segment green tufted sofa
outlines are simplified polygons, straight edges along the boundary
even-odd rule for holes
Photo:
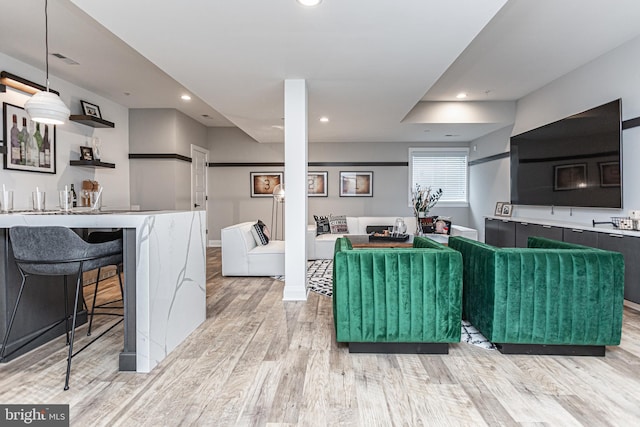
[[[499,248],[460,237],[450,237],[448,246],[462,253],[464,267],[463,316],[504,353],[595,355],[604,356],[606,345],[619,345],[621,336],[624,280],[624,262],[622,254],[536,237],[529,237],[527,248]]]
[[[462,256],[455,251],[426,238],[415,237],[412,248],[373,249],[353,249],[348,238],[336,239],[333,268],[333,303],[334,323],[337,342],[348,342],[350,352],[437,353],[448,353],[448,343],[461,341]]]

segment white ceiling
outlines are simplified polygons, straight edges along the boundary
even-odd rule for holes
[[[307,79],[310,142],[372,141],[395,142],[439,141],[468,141],[510,124],[513,114],[485,123],[446,122],[430,120],[402,121],[413,110],[437,107],[437,101],[453,101],[457,92],[466,91],[472,101],[514,101],[640,34],[640,3],[636,0],[508,0],[472,0],[443,1],[439,0],[324,0],[320,6],[305,10],[293,0],[233,0],[133,1],[53,0],[49,3],[50,53],[58,52],[80,63],[71,66],[51,56],[50,73],[131,108],[176,108],[207,126],[238,126],[259,142],[282,142],[284,79]],[[2,0],[12,5],[0,15],[0,52],[37,67],[44,68],[44,0]],[[178,98],[186,91],[195,98],[187,104]],[[329,116],[330,123],[318,123],[319,116]],[[413,113],[412,117],[433,117],[439,115]]]

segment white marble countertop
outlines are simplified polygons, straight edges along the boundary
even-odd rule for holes
[[[47,211],[43,212],[27,211],[18,211],[10,213],[0,213],[0,228],[4,228],[18,225],[37,226],[53,226],[57,225],[62,226],[84,228],[117,227],[136,227],[146,218],[151,216],[180,213],[189,211],[89,211],[85,209],[81,209],[67,213],[60,211]]]
[[[589,224],[581,223],[574,223],[567,221],[560,221],[536,218],[512,217],[490,216],[485,216],[485,218],[514,222],[543,225],[589,231],[612,234],[633,236],[634,237],[640,237],[640,231],[628,230],[621,230],[616,228],[611,224],[602,224],[594,226],[590,223]]]

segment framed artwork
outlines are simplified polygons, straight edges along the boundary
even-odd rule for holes
[[[328,197],[328,171],[321,171],[319,172],[308,172],[307,193],[309,197]]]
[[[501,216],[510,217],[511,217],[512,213],[512,206],[514,205],[507,203],[503,203],[501,209]]]
[[[576,190],[577,189],[586,188],[587,184],[587,170],[586,163],[582,163],[578,164],[560,165],[554,167],[554,191]]]
[[[90,147],[84,146],[80,146],[80,160],[85,160],[90,161],[94,160],[93,149]]]
[[[3,157],[3,169],[55,174],[56,170],[56,126],[33,122],[23,108],[7,103],[3,103],[3,139],[5,143],[6,153]]]
[[[600,187],[620,187],[621,183],[620,170],[620,166],[619,162],[603,162],[599,163],[600,175]]]
[[[497,202],[496,205],[494,213],[495,216],[502,216],[502,208],[505,203],[506,202]]]
[[[99,106],[93,104],[86,101],[80,100],[81,103],[84,115],[86,115],[102,119],[102,118]]]
[[[283,182],[283,172],[250,172],[250,179],[251,197],[272,197],[273,191],[275,187]]]
[[[340,191],[339,193],[340,197],[373,197],[373,171],[360,171],[354,172],[340,171]]]

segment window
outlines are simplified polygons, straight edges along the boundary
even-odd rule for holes
[[[429,187],[435,190],[440,188],[444,191],[438,206],[463,207],[468,206],[468,148],[431,148],[425,147],[423,148],[409,148],[409,176],[410,190],[414,189],[417,184]],[[411,190],[409,192],[409,206],[411,206]]]

